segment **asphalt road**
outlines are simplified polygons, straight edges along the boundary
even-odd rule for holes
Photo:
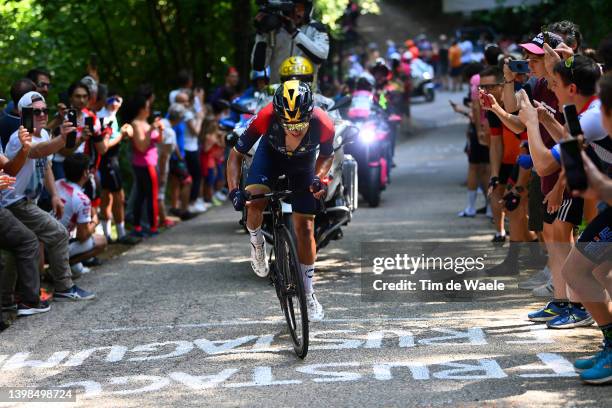
[[[414,106],[415,115],[433,127],[438,119],[442,127],[417,132],[399,146],[391,185],[384,193],[380,208],[359,208],[341,241],[332,242],[318,257],[315,288],[327,315],[323,322],[312,325],[311,348],[304,362],[294,356],[273,288],[253,274],[248,263],[248,239],[237,226],[237,214],[225,205],[137,246],[80,279],[79,284],[98,293],[97,300],[79,303],[54,303],[51,313],[20,319],[0,336],[0,386],[79,387],[77,402],[62,406],[129,407],[160,406],[184,407],[221,406],[371,406],[610,406],[610,388],[582,386],[571,366],[572,359],[597,348],[598,333],[595,327],[553,332],[526,321],[526,313],[542,303],[516,288],[516,281],[508,281],[506,291],[478,302],[421,302],[409,297],[401,301],[366,302],[361,294],[361,243],[374,241],[403,242],[406,248],[422,242],[472,244],[485,248],[491,236],[490,222],[485,217],[467,220],[455,218],[465,201],[464,127],[445,111],[448,98],[444,94],[435,104]]]

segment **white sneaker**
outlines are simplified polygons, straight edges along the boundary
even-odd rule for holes
[[[554,288],[552,283],[552,279],[549,279],[547,282],[533,289],[532,292],[533,296],[549,298],[553,296],[554,292]]]
[[[545,268],[535,274],[531,277],[525,281],[519,283],[518,286],[519,289],[533,289],[544,284],[548,282],[550,278],[550,271],[547,265]]]
[[[307,302],[308,318],[310,322],[318,322],[322,321],[324,317],[324,313],[323,309],[321,305],[318,301],[314,293],[307,295]]]
[[[227,196],[220,191],[217,191],[214,195],[217,199],[221,201],[225,201],[227,200]]]
[[[196,201],[195,203],[188,206],[188,210],[189,212],[198,214],[206,212],[208,210],[207,206],[203,203],[199,203]]]
[[[264,278],[268,276],[269,272],[269,266],[266,257],[267,253],[266,248],[266,244],[265,239],[261,245],[256,245],[251,242],[251,265],[254,272],[257,276]]]
[[[209,205],[201,198],[198,198],[195,202],[194,204],[196,208],[200,210],[200,212],[205,212],[209,209]]]

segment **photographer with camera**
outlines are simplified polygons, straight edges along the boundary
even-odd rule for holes
[[[270,83],[280,83],[279,68],[284,60],[292,56],[305,56],[315,64],[315,79],[319,65],[327,59],[329,51],[329,37],[325,26],[319,22],[312,20],[311,15],[313,8],[313,0],[297,0],[293,1],[279,0],[258,0],[259,11],[255,19],[255,27],[257,32],[251,58],[252,68],[257,71],[265,70],[266,65],[270,67],[271,74]]]

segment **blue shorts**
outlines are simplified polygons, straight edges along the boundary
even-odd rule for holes
[[[275,150],[263,139],[259,145],[254,155],[252,163],[248,173],[246,184],[247,189],[251,186],[261,185],[265,186],[271,190],[275,188],[275,183],[279,176],[286,175],[289,183],[289,188],[293,193],[289,200],[291,202],[293,211],[297,213],[312,215],[316,214],[318,210],[318,202],[309,190],[311,184],[315,174],[315,169],[316,157],[315,153],[302,157],[289,157]]]

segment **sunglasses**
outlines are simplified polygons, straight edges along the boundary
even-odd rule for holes
[[[50,89],[51,87],[51,83],[45,82],[38,82],[37,85],[37,87],[41,88],[45,88]]]
[[[302,131],[308,128],[309,124],[309,122],[299,122],[297,123],[282,123],[283,128],[289,131],[293,132]]]
[[[118,103],[122,103],[122,99],[117,97],[112,97],[107,99],[107,104],[111,104],[116,102]]]
[[[38,116],[48,115],[49,111],[49,109],[47,108],[40,109],[36,108],[38,109],[32,109],[33,115]]]
[[[483,84],[479,86],[480,89],[485,90],[493,89],[494,87],[503,85],[503,83],[496,83],[494,84]]]

